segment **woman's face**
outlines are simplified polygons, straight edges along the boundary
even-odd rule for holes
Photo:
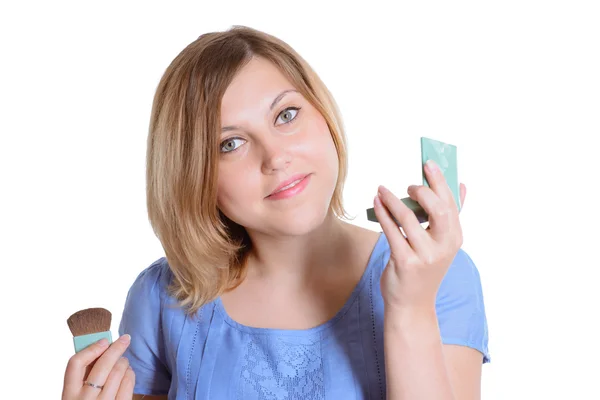
[[[338,157],[331,134],[324,118],[291,84],[274,65],[264,59],[254,58],[236,76],[224,94],[221,106],[221,119],[220,154],[218,184],[218,204],[221,211],[229,218],[249,230],[271,235],[300,235],[310,231],[322,223],[328,212],[338,176]],[[281,185],[287,185],[291,181],[292,188],[275,193]]]

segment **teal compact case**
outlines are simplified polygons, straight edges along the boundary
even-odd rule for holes
[[[425,137],[421,137],[421,166],[423,185],[429,187],[426,177],[424,167],[425,163],[431,159],[436,163],[441,170],[453,194],[453,196],[459,210],[461,209],[460,200],[460,184],[458,180],[457,161],[457,146]],[[429,218],[424,209],[415,201],[408,197],[400,199],[404,204],[415,213],[417,218],[420,223],[428,222]],[[372,207],[367,210],[367,220],[374,222],[379,222]],[[397,220],[398,226],[401,226]]]

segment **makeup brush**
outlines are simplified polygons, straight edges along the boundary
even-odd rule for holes
[[[103,308],[89,308],[77,312],[73,314],[68,318],[67,323],[72,334],[76,353],[84,349],[90,345],[104,338],[106,338],[111,345],[112,339],[110,328],[112,315],[109,311]]]

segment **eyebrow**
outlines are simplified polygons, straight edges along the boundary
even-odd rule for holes
[[[272,112],[273,109],[277,104],[287,93],[294,92],[298,93],[298,91],[294,89],[287,89],[289,90],[285,90],[282,92],[274,99],[269,108]],[[222,132],[224,132],[241,129],[239,126],[226,126],[222,128]]]

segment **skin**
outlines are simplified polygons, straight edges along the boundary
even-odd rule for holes
[[[271,111],[270,104],[283,92],[295,89],[272,64],[255,58],[238,74],[224,94],[221,107],[221,121],[223,127],[236,126],[240,129],[228,130],[221,134],[222,150],[219,168],[218,191],[218,205],[222,212],[234,221],[245,227],[258,250],[255,254],[264,270],[280,271],[284,263],[286,269],[304,269],[306,261],[305,245],[313,244],[338,227],[328,221],[324,225],[338,173],[338,161],[335,147],[324,118],[297,92],[286,93]],[[310,183],[304,192],[290,199],[276,201],[265,199],[281,182],[298,173],[311,173]],[[301,260],[294,265],[290,264],[290,258]]]
[[[328,321],[342,306],[361,277],[379,234],[339,220],[328,211],[338,173],[338,159],[330,133],[323,117],[297,92],[287,92],[271,110],[270,105],[285,91],[295,89],[276,68],[265,60],[253,59],[240,71],[223,96],[221,116],[222,125],[218,185],[218,206],[225,215],[246,228],[253,242],[253,248],[248,259],[248,275],[241,285],[220,297],[228,314],[238,322],[249,326],[284,329],[307,329]],[[381,186],[374,202],[375,211],[390,244],[391,256],[380,282],[385,305],[384,340],[388,399],[480,399],[482,354],[464,346],[442,345],[435,310],[435,300],[438,287],[462,242],[458,210],[442,174],[426,170],[431,187],[409,186],[408,195],[420,203],[430,216],[429,229],[423,229],[413,213],[393,194]],[[97,348],[69,363],[66,375],[64,399],[80,399],[83,376],[82,371],[96,358],[111,354],[102,365],[102,377],[115,368],[123,349],[116,342],[107,349]],[[273,201],[267,197],[281,182],[297,173],[310,173],[310,181],[303,192],[290,199]],[[167,399],[167,396],[149,396],[134,395],[133,400]],[[408,241],[391,219],[391,214],[402,223]],[[466,188],[461,183],[461,204],[466,196]]]
[[[375,213],[390,243],[391,256],[381,279],[381,287],[385,305],[384,326],[384,342],[388,399],[480,399],[482,356],[478,351],[467,347],[442,344],[435,309],[435,300],[438,288],[462,242],[462,232],[459,220],[459,212],[453,200],[451,191],[438,167],[433,162],[424,168],[431,188],[420,185],[411,185],[408,189],[409,196],[420,204],[431,217],[428,229],[423,229],[416,217],[393,193],[381,185],[374,200]],[[393,222],[392,215],[400,222],[405,232],[406,238]],[[466,187],[461,184],[461,205],[466,195]]]
[[[229,86],[222,99],[221,123],[225,130],[221,135],[222,150],[219,168],[218,189],[218,204],[222,212],[232,220],[245,227],[252,240],[254,249],[248,259],[248,276],[238,288],[222,296],[223,303],[231,317],[246,325],[286,329],[305,329],[326,321],[341,307],[360,278],[378,235],[374,232],[343,223],[328,212],[338,174],[338,158],[332,138],[324,117],[298,92],[287,92],[271,110],[272,101],[285,91],[295,89],[272,64],[260,59],[254,59],[243,68]],[[310,182],[304,191],[292,198],[273,201],[267,197],[280,183],[299,173],[311,173]],[[294,305],[298,315],[289,315],[289,309]],[[230,131],[229,126],[238,127]]]
[[[109,346],[108,342],[104,339],[82,350],[71,357],[66,368],[62,396],[62,400],[84,400],[93,399],[106,400],[110,399],[125,400],[132,399],[135,380],[135,374],[129,366],[128,360],[122,356],[130,343],[130,335],[124,335]],[[101,389],[81,384],[86,380],[105,387]]]
[[[248,278],[237,289],[222,296],[223,303],[232,318],[243,324],[265,328],[306,329],[323,323],[339,309],[362,274],[376,237],[328,215],[324,206],[330,202],[337,172],[337,156],[323,117],[298,94],[289,94],[271,111],[268,105],[283,91],[291,89],[290,83],[268,62],[258,59],[247,65],[228,89],[222,101],[222,125],[240,127],[222,134],[225,150],[236,149],[222,155],[219,173],[219,206],[228,217],[246,227],[255,247],[250,257]],[[474,349],[460,346],[442,345],[435,310],[437,289],[462,243],[462,235],[457,208],[442,173],[428,170],[427,174],[431,187],[411,185],[407,194],[420,203],[430,216],[429,228],[423,229],[412,212],[392,193],[381,187],[374,203],[377,216],[390,243],[391,257],[381,281],[385,307],[385,344],[389,399],[479,399],[482,355]],[[312,172],[311,182],[303,193],[280,203],[267,201],[264,196],[279,182],[298,172]],[[281,116],[288,106],[302,106],[301,113]],[[403,224],[408,240],[404,237],[391,218],[391,213]],[[461,204],[466,196],[466,187],[461,184]],[[280,122],[293,120],[289,126]],[[347,274],[349,279],[339,279]]]

